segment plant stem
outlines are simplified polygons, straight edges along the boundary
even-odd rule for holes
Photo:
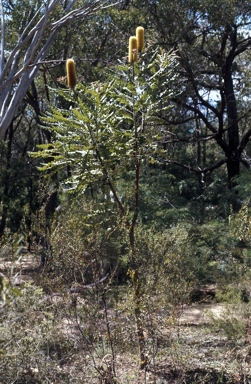
[[[139,212],[139,192],[140,170],[139,138],[138,137],[137,120],[134,112],[134,137],[135,141],[134,146],[135,170],[134,191],[134,212],[129,232],[131,253],[131,262],[132,278],[134,294],[134,311],[139,349],[140,369],[144,369],[147,365],[147,361],[145,343],[145,338],[143,329],[142,318],[141,304],[142,300],[142,289],[140,280],[139,267],[139,263],[136,250],[135,243],[135,228],[137,223]],[[133,66],[133,82],[134,80],[134,64]]]

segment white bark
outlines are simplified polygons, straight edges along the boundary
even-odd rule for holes
[[[2,0],[0,0],[0,13],[1,31],[0,48],[0,72],[1,74],[3,69],[4,63],[4,53],[5,35],[5,25],[4,12],[3,7]]]
[[[84,17],[93,13],[102,8],[109,7],[108,1],[97,0],[86,2],[84,6],[71,10],[76,0],[71,0],[65,9],[61,6],[60,0],[52,0],[45,2],[45,6],[37,11],[32,20],[28,22],[12,51],[6,55],[4,51],[5,39],[5,21],[2,0],[0,0],[0,21],[1,25],[0,48],[0,136],[3,136],[14,118],[18,108],[28,89],[35,77],[50,48],[55,41],[59,30],[61,27],[79,18],[84,19]],[[60,18],[56,21],[51,22],[51,16],[54,10],[57,5],[62,7],[62,13]],[[43,43],[43,39],[48,30],[50,31],[47,40]],[[28,49],[24,52],[24,47],[29,45]],[[35,26],[34,25],[34,20],[38,20]]]

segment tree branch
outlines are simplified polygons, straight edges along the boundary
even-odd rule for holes
[[[18,107],[26,93],[28,88],[34,79],[39,69],[41,64],[45,59],[48,52],[54,42],[61,27],[75,20],[92,14],[98,11],[118,4],[122,0],[119,0],[111,5],[106,1],[97,0],[89,2],[83,6],[77,9],[70,11],[76,0],[71,1],[64,11],[64,15],[54,22],[50,24],[50,18],[56,6],[61,0],[51,0],[45,9],[41,7],[28,23],[24,29],[16,45],[10,54],[0,73],[0,136],[4,135],[14,117]],[[30,44],[25,54],[22,65],[21,58],[26,45]],[[45,31],[51,31],[44,44],[42,42],[45,35]],[[41,12],[44,12],[33,28],[35,21]],[[1,47],[0,62],[3,55]],[[0,44],[4,43],[3,36]]]
[[[243,136],[241,140],[240,141],[239,145],[237,149],[237,152],[239,155],[240,156],[244,150],[247,144],[248,143],[251,136],[251,129],[249,129]]]
[[[167,164],[172,164],[180,166],[180,167],[196,174],[204,174],[204,175],[210,172],[211,174],[211,172],[225,164],[226,164],[227,160],[226,158],[220,160],[214,164],[208,167],[206,167],[202,169],[199,167],[195,168],[190,166],[191,165],[186,165],[177,161],[167,160],[166,161]]]

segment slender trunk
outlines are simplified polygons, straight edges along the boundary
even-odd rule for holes
[[[134,313],[136,325],[137,338],[139,349],[139,357],[140,361],[139,365],[140,369],[144,369],[146,367],[147,363],[145,340],[143,325],[142,318],[141,304],[142,300],[142,290],[139,271],[139,266],[137,258],[137,255],[135,247],[135,239],[134,226],[131,226],[130,231],[130,237],[131,259],[131,277],[133,285],[134,307]]]
[[[1,202],[2,206],[1,218],[0,223],[0,235],[1,237],[4,233],[4,229],[5,230],[9,207],[8,206],[8,200],[10,185],[10,179],[11,157],[11,152],[14,133],[14,128],[12,123],[9,128],[7,134],[8,132],[8,141],[6,159],[6,165],[3,177],[3,185],[4,185]]]
[[[228,143],[230,151],[230,157],[228,153],[227,167],[229,188],[233,188],[236,184],[234,180],[236,176],[240,175],[240,163],[238,154],[239,140],[239,135],[238,116],[237,105],[234,91],[234,87],[232,73],[232,67],[233,59],[231,55],[226,59],[226,63],[224,69],[224,83],[226,102],[228,126]]]
[[[139,212],[139,192],[140,184],[139,186],[140,176],[140,165],[141,167],[140,158],[139,147],[138,126],[136,117],[134,114],[134,137],[135,141],[134,154],[135,165],[134,196],[134,213],[130,227],[129,234],[130,239],[131,257],[131,270],[133,287],[134,299],[134,312],[136,324],[137,337],[138,341],[139,351],[140,369],[144,369],[147,365],[147,361],[145,339],[143,327],[141,306],[142,300],[142,289],[140,276],[139,269],[139,262],[137,252],[135,245],[135,228],[137,223]],[[142,115],[142,129],[143,131],[144,119]]]

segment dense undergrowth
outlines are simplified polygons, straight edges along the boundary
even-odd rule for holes
[[[200,226],[190,222],[182,222],[160,231],[153,228],[136,227],[137,251],[139,258],[140,298],[141,319],[144,332],[145,351],[149,361],[144,369],[139,370],[139,361],[137,331],[135,323],[134,302],[135,298],[128,260],[129,256],[123,225],[119,226],[107,218],[99,225],[100,218],[90,226],[87,214],[81,222],[87,209],[81,205],[66,210],[60,217],[55,217],[52,227],[53,235],[48,237],[49,245],[43,252],[48,252],[46,265],[41,267],[38,261],[42,246],[34,242],[29,253],[23,237],[10,238],[2,243],[2,296],[0,338],[0,374],[2,383],[136,383],[243,383],[251,378],[248,366],[251,348],[249,342],[250,291],[249,252],[249,216],[247,207],[231,217],[230,224],[222,222],[211,222]],[[194,324],[180,323],[181,309],[191,304],[196,290],[203,292],[209,285],[214,287],[214,298],[209,301],[225,303],[225,309],[218,318],[212,315],[210,323]],[[28,268],[24,265],[20,271],[19,262],[28,258],[31,264]],[[208,301],[210,297],[202,295],[199,300]],[[23,277],[28,277],[28,282],[22,282]]]

